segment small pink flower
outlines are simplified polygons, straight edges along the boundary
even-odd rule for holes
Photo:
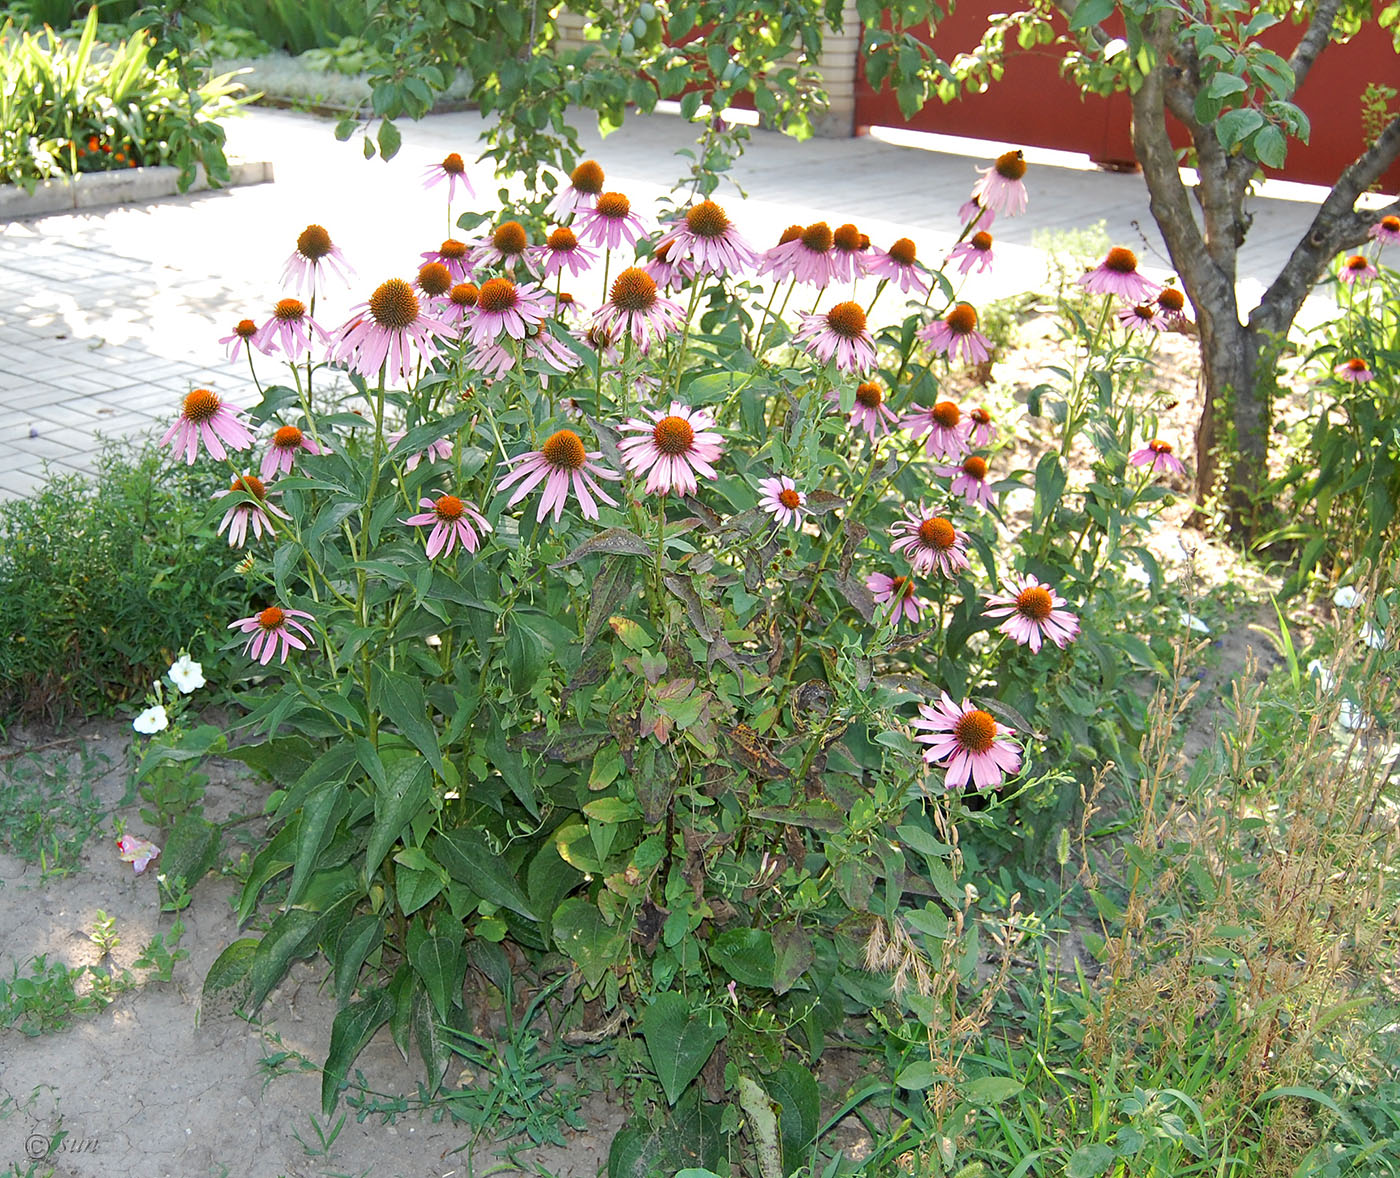
[[[412,516],[400,522],[412,526],[431,526],[432,530],[427,543],[426,554],[429,559],[435,559],[439,554],[450,555],[459,541],[468,552],[476,552],[481,541],[472,523],[483,532],[492,532],[492,526],[473,505],[456,496],[444,494],[436,498],[422,497],[419,506],[430,510]]]
[[[1165,286],[1158,292],[1155,303],[1168,328],[1175,331],[1182,331],[1189,321],[1185,311],[1186,299],[1182,291],[1174,286]]]
[[[926,603],[916,596],[916,583],[912,577],[893,576],[877,573],[869,576],[864,584],[879,604],[892,604],[891,621],[897,625],[903,617],[916,626],[920,622]]]
[[[517,284],[509,278],[495,277],[483,282],[477,294],[475,310],[466,315],[466,339],[477,348],[496,342],[503,333],[513,339],[524,339],[545,315],[548,292],[533,282]]]
[[[969,239],[955,245],[949,254],[948,263],[958,263],[958,272],[965,275],[975,270],[979,272],[990,272],[993,262],[993,237],[989,232],[977,231]]]
[[[968,412],[968,418],[971,424],[971,429],[966,443],[971,447],[989,447],[997,435],[991,414],[984,407],[977,407]]]
[[[1164,470],[1174,475],[1182,475],[1186,472],[1183,464],[1174,456],[1171,444],[1154,438],[1146,446],[1130,455],[1130,463],[1137,466],[1148,465],[1151,473],[1157,473]]]
[[[847,423],[854,429],[863,429],[872,440],[887,435],[899,419],[884,403],[884,391],[878,382],[871,380],[858,385],[852,410]],[[829,396],[832,401],[839,404],[840,394],[834,390]]]
[[[252,448],[255,438],[238,419],[241,410],[224,402],[209,389],[195,389],[185,397],[180,416],[163,437],[161,445],[170,445],[176,458],[183,450],[186,464],[194,465],[201,440],[214,459],[222,461],[228,456],[226,448],[237,451]]]
[[[474,312],[479,300],[479,288],[472,281],[463,281],[452,286],[445,301],[440,306],[442,321],[446,326],[460,333],[465,322]]]
[[[771,275],[775,284],[794,277],[799,262],[796,253],[788,247],[801,238],[806,231],[802,225],[792,225],[783,231],[777,244],[762,253],[759,259],[758,276]],[[830,232],[829,227],[822,225],[829,237]]]
[[[797,490],[792,479],[786,476],[759,479],[758,486],[761,496],[757,506],[772,515],[779,525],[801,527],[802,513],[806,506],[806,493]]]
[[[913,406],[899,424],[916,440],[928,433],[925,449],[926,455],[931,458],[940,457],[951,460],[960,460],[969,448],[968,436],[973,426],[954,401],[941,401],[930,407]]]
[[[585,160],[573,169],[569,184],[560,189],[548,206],[548,214],[557,220],[562,221],[574,214],[580,209],[589,210],[593,208],[604,186],[604,171],[594,160]]]
[[[1374,379],[1374,374],[1363,359],[1355,356],[1334,368],[1334,375],[1340,380],[1355,383],[1367,383]]]
[[[441,438],[430,443],[424,450],[408,455],[405,461],[406,472],[412,472],[425,458],[428,462],[445,461],[451,458],[453,453],[453,442],[448,438]],[[395,431],[386,436],[386,443],[391,451],[405,435],[404,431]]]
[[[419,360],[430,361],[438,357],[437,339],[448,332],[447,324],[424,313],[421,301],[410,284],[400,279],[391,279],[378,286],[366,303],[355,308],[351,318],[339,329],[333,352],[333,359],[369,380],[377,380],[382,369],[389,381],[407,382]]]
[[[1367,282],[1377,277],[1379,271],[1364,255],[1355,254],[1346,258],[1339,271],[1339,276],[1342,282],[1349,286],[1359,282]]]
[[[958,213],[959,222],[964,226],[964,233],[973,228],[979,227],[984,230],[989,230],[997,215],[991,208],[985,206],[976,196],[972,196],[959,208]]]
[[[1022,150],[1016,150],[1001,154],[989,168],[978,169],[981,177],[974,186],[971,197],[987,210],[1012,216],[1025,212],[1028,202],[1028,194],[1023,181],[1027,168]],[[985,217],[982,222],[984,226],[988,223]]]
[[[1078,618],[1063,607],[1066,603],[1051,586],[1028,575],[1019,579],[1011,579],[1008,593],[989,595],[985,617],[1006,618],[997,628],[1021,645],[1028,645],[1033,652],[1038,652],[1045,637],[1062,649],[1079,634]]]
[[[475,268],[498,266],[511,271],[517,262],[523,262],[531,273],[537,275],[538,269],[525,229],[517,220],[506,220],[496,227],[489,238],[479,243],[470,255],[470,264]]]
[[[865,275],[897,283],[902,293],[914,292],[920,294],[928,294],[929,284],[921,274],[917,263],[915,242],[908,238],[899,238],[885,251],[877,251],[863,259],[863,270]]]
[[[227,510],[216,532],[221,536],[227,528],[229,546],[242,548],[245,544],[248,529],[251,524],[255,538],[260,539],[265,531],[270,538],[276,534],[270,515],[286,520],[291,518],[268,501],[268,491],[260,479],[250,474],[234,479],[228,491],[216,492],[213,498],[220,499],[233,495],[242,495]]]
[[[917,509],[907,508],[904,518],[893,525],[891,532],[898,538],[891,545],[891,552],[903,552],[916,573],[926,575],[937,569],[943,576],[951,576],[969,565],[966,553],[966,535],[959,532],[949,520],[944,517],[927,512],[921,504]]]
[[[160,855],[161,849],[152,842],[133,835],[124,835],[115,841],[121,861],[131,863],[136,875],[142,874],[151,861]]]
[[[318,338],[323,345],[329,343],[329,334],[311,318],[305,305],[299,299],[287,298],[278,301],[271,316],[258,330],[251,343],[268,356],[279,349],[290,359],[299,359],[311,350],[313,337]]]
[[[722,453],[723,438],[713,430],[714,420],[710,410],[692,408],[678,402],[672,402],[668,413],[649,409],[642,410],[652,420],[632,419],[622,426],[622,432],[639,435],[623,439],[619,444],[625,465],[633,476],[648,474],[645,494],[666,493],[674,490],[684,494],[696,494],[698,489],[697,474],[713,480],[719,476],[712,465]]]
[[[851,372],[867,371],[876,365],[875,345],[868,332],[865,312],[856,302],[840,302],[825,313],[803,314],[801,325],[793,337],[794,342],[806,345],[805,350],[825,363],[835,361],[838,368]]]
[[[697,273],[694,263],[688,259],[674,259],[671,253],[671,243],[663,240],[657,243],[652,255],[641,268],[651,277],[658,286],[670,290],[677,290],[694,279]]]
[[[258,330],[257,324],[251,319],[243,319],[238,322],[230,335],[222,338],[218,342],[222,345],[229,346],[228,358],[230,362],[236,362],[245,344],[250,344]]]
[[[266,482],[278,474],[291,472],[295,455],[299,452],[320,456],[323,452],[311,436],[295,426],[282,426],[274,433],[271,444],[264,456],[260,468],[260,477]]]
[[[308,612],[272,605],[256,614],[229,624],[228,629],[239,629],[242,633],[251,635],[244,649],[245,654],[264,665],[268,664],[280,646],[280,662],[285,663],[290,648],[305,650],[308,642],[314,643],[311,633],[297,618],[314,619]],[[293,630],[304,636],[303,641]]]
[[[1126,328],[1129,332],[1137,332],[1154,335],[1166,330],[1168,326],[1165,316],[1159,313],[1159,309],[1155,301],[1123,307],[1116,312],[1116,317]]]
[[[838,277],[837,260],[833,253],[835,237],[826,222],[818,222],[799,229],[795,237],[789,237],[790,230],[783,234],[784,240],[767,252],[760,266],[760,274],[771,273],[777,282],[788,276],[805,285],[825,287]]]
[[[986,460],[976,455],[967,455],[959,466],[937,468],[937,473],[944,477],[953,477],[950,487],[951,494],[961,494],[969,505],[990,507],[994,499],[991,486],[987,480],[988,468]]]
[[[960,357],[966,364],[981,364],[990,358],[990,341],[976,329],[978,321],[977,311],[969,303],[958,303],[941,319],[935,319],[916,333],[918,338],[928,342],[936,353],[946,355],[951,362]]]
[[[639,217],[631,211],[630,201],[622,193],[608,192],[599,195],[594,207],[578,214],[576,222],[579,238],[600,248],[617,249],[624,243],[632,247],[645,232],[645,226]]]
[[[544,246],[537,251],[537,261],[542,262],[544,279],[548,280],[565,271],[572,277],[577,277],[589,270],[597,260],[597,255],[580,244],[572,229],[561,225],[551,232]]]
[[[355,272],[349,265],[342,251],[334,245],[328,232],[320,225],[313,224],[307,226],[298,237],[296,247],[286,262],[281,280],[284,287],[291,285],[294,290],[312,299],[317,295],[323,268],[348,287]]]
[[[1400,245],[1400,216],[1392,215],[1386,215],[1368,229],[1368,238],[1383,244]]]
[[[423,190],[428,190],[446,181],[448,185],[448,198],[449,206],[455,200],[457,187],[460,182],[468,197],[475,196],[472,187],[467,177],[465,165],[461,155],[454,152],[444,157],[440,163],[430,165],[424,172]]]
[[[918,705],[919,717],[911,721],[911,726],[926,731],[914,739],[928,746],[924,754],[925,761],[946,768],[945,785],[948,789],[963,787],[971,778],[977,789],[996,788],[1021,768],[1021,754],[1015,743],[1009,739],[1015,731],[1002,725],[988,712],[975,709],[965,699],[960,706],[944,691],[940,702],[934,705]]]
[[[579,436],[571,430],[563,429],[550,436],[538,450],[516,456],[501,465],[514,465],[514,469],[496,486],[499,493],[523,478],[506,507],[514,506],[542,481],[546,482],[537,513],[537,523],[553,510],[555,522],[560,519],[568,498],[571,485],[581,513],[587,519],[599,519],[599,510],[593,496],[612,506],[617,504],[596,482],[594,476],[619,481],[621,474],[597,463],[602,451],[587,452]]]
[[[1132,250],[1122,247],[1113,247],[1098,266],[1082,275],[1076,282],[1092,294],[1114,295],[1134,304],[1147,303],[1155,297],[1161,288],[1143,277],[1137,270],[1137,258]]]
[[[685,312],[678,305],[659,296],[655,280],[640,267],[629,267],[616,276],[612,284],[608,300],[593,317],[592,326],[612,339],[630,335],[643,353],[648,352],[653,345],[681,328]]]
[[[862,235],[854,224],[846,223],[832,231],[831,270],[834,279],[840,282],[852,282],[863,273],[865,257],[863,251],[869,248],[869,238]]]
[[[740,235],[721,206],[710,200],[705,200],[690,208],[680,222],[667,231],[657,243],[653,256],[665,249],[664,257],[672,265],[690,262],[694,273],[716,275],[723,279],[751,272],[758,264],[758,257],[751,245]]]
[[[430,250],[420,255],[424,262],[434,262],[445,266],[454,280],[461,282],[471,279],[473,273],[469,261],[470,247],[464,242],[453,239],[445,239],[437,250]]]

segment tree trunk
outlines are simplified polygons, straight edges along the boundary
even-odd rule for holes
[[[1260,369],[1269,362],[1260,333],[1239,323],[1233,314],[1212,314],[1208,308],[1199,304],[1202,408],[1196,431],[1196,499],[1203,504],[1213,496],[1220,496],[1232,531],[1248,536],[1258,522],[1259,506],[1254,497],[1267,481],[1267,464],[1272,416],[1270,393],[1273,383],[1271,374]],[[1222,456],[1230,462],[1229,470],[1220,469]]]

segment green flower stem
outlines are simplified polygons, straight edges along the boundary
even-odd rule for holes
[[[674,363],[675,367],[673,397],[679,399],[679,387],[684,368],[683,360],[687,345],[692,321],[699,297],[701,284],[698,279],[692,283],[691,295],[687,308],[682,337],[675,354]]]

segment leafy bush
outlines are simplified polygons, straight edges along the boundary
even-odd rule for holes
[[[100,710],[142,692],[183,647],[214,661],[228,612],[247,598],[241,583],[221,579],[229,560],[206,523],[210,498],[219,481],[204,472],[166,471],[152,449],[109,446],[100,454],[96,476],[55,475],[31,498],[0,503],[0,715],[60,716],[72,710]]]
[[[203,10],[217,24],[250,32],[275,49],[281,48],[296,56],[314,49],[332,49],[346,38],[362,35],[373,9],[364,0],[211,0]]]
[[[83,172],[171,163],[180,166],[182,188],[193,181],[196,164],[201,163],[215,182],[229,178],[219,120],[234,113],[243,102],[229,74],[190,87],[173,61],[149,61],[150,40],[143,35],[108,46],[97,43],[97,8],[93,8],[76,39],[48,29],[35,33],[20,30],[10,21],[0,27],[0,181],[29,187],[44,179]]]

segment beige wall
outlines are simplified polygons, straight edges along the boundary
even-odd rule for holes
[[[828,30],[823,39],[823,49],[818,62],[818,69],[830,98],[830,105],[826,111],[813,117],[817,136],[829,138],[845,138],[854,134],[855,79],[860,26],[854,0],[846,0],[844,7],[844,29],[840,34]],[[561,49],[578,49],[586,43],[583,18],[570,11],[562,11],[557,18],[559,33],[558,43]]]

